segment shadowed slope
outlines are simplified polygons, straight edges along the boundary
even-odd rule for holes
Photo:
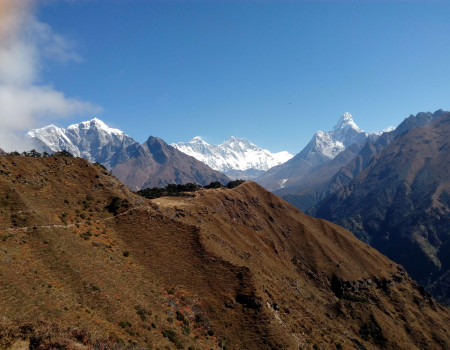
[[[144,144],[140,145],[137,151],[128,160],[116,165],[112,169],[112,173],[120,179],[129,187],[136,190],[155,187],[163,187],[171,183],[197,183],[203,185],[216,181],[226,184],[229,180],[226,176],[210,168],[205,164],[192,157],[187,155],[167,144],[162,140],[151,136]]]
[[[319,204],[316,210],[316,215],[336,222],[351,230],[356,236],[368,242],[394,260],[404,265],[411,275],[424,285],[435,291],[437,296],[446,303],[450,303],[449,289],[444,287],[450,284],[449,276],[450,262],[449,257],[450,235],[449,231],[450,223],[450,151],[448,138],[450,134],[450,113],[430,125],[414,129],[400,136],[371,161],[365,170],[352,182]]]

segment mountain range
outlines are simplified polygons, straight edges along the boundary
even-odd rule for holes
[[[316,132],[304,149],[287,162],[272,168],[255,180],[269,191],[283,190],[281,194],[291,193],[313,185],[325,178],[333,174],[351,159],[352,159],[368,140],[374,140],[379,137],[380,133],[366,133],[357,126],[350,113],[344,113],[332,130],[327,132],[320,131]]]
[[[402,228],[389,228],[403,233],[390,239],[377,237],[387,234],[382,223],[386,218],[391,207],[389,201],[383,204],[378,200],[369,201],[363,186],[389,188],[389,184],[380,175],[366,176],[370,164],[376,161],[381,162],[385,156],[385,148],[398,139],[405,140],[406,135],[434,122],[445,115],[445,111],[439,110],[434,113],[419,113],[404,120],[397,128],[381,133],[366,133],[358,127],[349,113],[345,113],[331,131],[326,132],[318,131],[304,149],[285,163],[272,167],[255,180],[304,211],[328,219],[346,227],[358,237],[386,254],[395,261],[404,264],[408,272],[444,303],[450,303],[448,292],[448,263],[445,258],[447,237],[442,231],[442,223],[446,223],[445,215],[439,213],[440,221],[430,214],[434,207],[413,204],[408,211],[403,207],[402,215],[409,220],[401,221]],[[105,165],[122,181],[133,190],[149,187],[161,187],[171,183],[195,182],[203,185],[213,181],[228,182],[227,178],[198,160],[202,159],[217,168],[225,169],[231,177],[250,177],[270,166],[271,162],[279,162],[273,154],[258,147],[244,139],[231,138],[219,146],[209,145],[198,137],[187,143],[176,144],[172,147],[160,139],[151,136],[142,146],[119,130],[110,128],[97,119],[63,128],[53,126],[31,131],[27,134],[41,150],[54,151],[66,149],[91,161],[96,161]],[[436,184],[443,184],[444,178],[435,177],[436,171],[430,168],[432,162],[425,162],[421,181]],[[431,190],[420,193],[422,203],[434,203],[437,194]],[[427,233],[416,231],[414,217],[428,218],[421,223]],[[427,149],[427,143],[438,144],[436,140],[427,139],[430,133],[421,138],[424,144],[423,149]],[[380,213],[374,229],[367,228],[368,222],[375,222],[371,213]],[[359,198],[363,203],[354,204],[345,194],[352,192],[351,198]],[[415,149],[414,139],[406,139],[412,144],[403,147]],[[445,139],[440,139],[439,149],[445,149]],[[415,193],[406,185],[413,198],[409,202],[414,203]],[[355,209],[355,205],[365,209],[363,213]],[[424,158],[419,151],[417,159]],[[433,157],[431,150],[426,157]],[[406,153],[403,149],[398,157]],[[193,153],[197,159],[188,155]],[[398,174],[399,179],[405,174]],[[402,210],[395,208],[396,213]],[[286,152],[280,154],[287,157]]]
[[[362,172],[376,154],[380,153],[385,147],[397,137],[417,127],[429,124],[447,113],[441,109],[433,113],[427,112],[421,112],[416,115],[411,115],[407,118],[395,128],[389,128],[378,137],[370,137],[364,144],[358,143],[352,145],[342,152],[334,159],[317,168],[309,177],[310,181],[305,181],[296,186],[275,190],[275,193],[304,211],[311,213],[311,209],[322,200],[335,192],[348,183],[360,173]]]
[[[275,153],[262,149],[244,138],[237,138],[233,136],[219,145],[211,145],[207,143],[199,137],[194,137],[191,141],[170,144],[181,151],[203,162],[212,168],[221,172],[232,178],[253,179],[272,167],[283,163],[292,158],[291,154],[285,151]]]
[[[335,222],[347,228],[359,238],[368,243],[395,261],[402,264],[417,281],[425,286],[444,303],[450,304],[450,177],[450,150],[449,146],[450,124],[450,114],[439,111],[434,114],[423,114],[409,120],[417,123],[420,118],[430,121],[439,118],[430,124],[410,129],[401,133],[379,152],[372,157],[359,173],[350,181],[318,204],[312,211],[315,215]]]
[[[196,191],[184,197],[166,197],[148,200],[132,192],[101,166],[82,159],[56,155],[44,158],[19,156],[0,156],[0,311],[0,348],[5,349],[187,349],[393,349],[448,349],[450,345],[449,310],[439,304],[398,265],[339,226],[323,220],[310,217],[253,182],[247,182],[233,189],[222,188]]]
[[[158,138],[150,136],[146,143],[140,144],[122,131],[109,127],[99,119],[95,118],[91,120],[72,125],[65,129],[52,125],[42,128],[29,131],[26,135],[38,151],[50,153],[65,150],[78,157],[82,157],[91,162],[97,162],[102,164],[128,186],[134,190],[138,190],[147,187],[164,186],[170,183],[186,183],[191,182],[203,185],[218,181],[225,184],[230,180],[224,175],[210,168],[203,163],[179,151]]]

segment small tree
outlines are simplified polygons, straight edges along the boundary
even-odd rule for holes
[[[59,157],[68,157],[73,158],[73,155],[69,152],[65,150],[61,150],[63,151],[59,151],[55,153],[54,152],[54,156]]]
[[[32,149],[29,153],[28,155],[31,157],[38,158],[42,157],[41,156],[41,154],[34,149]]]
[[[238,180],[234,180],[229,182],[228,181],[227,188],[231,189],[236,187],[240,185],[245,182],[245,180],[237,179]]]

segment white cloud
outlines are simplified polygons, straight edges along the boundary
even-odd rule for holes
[[[101,108],[90,103],[73,98],[69,98],[49,85],[40,84],[40,72],[44,60],[52,59],[64,62],[71,61],[80,62],[81,58],[74,51],[70,42],[60,35],[54,33],[50,26],[37,20],[33,15],[33,3],[29,0],[0,0],[0,142],[0,146],[9,150],[13,148],[24,149],[25,145],[19,142],[19,135],[28,129],[39,126],[42,122],[74,115],[91,114],[100,112]]]

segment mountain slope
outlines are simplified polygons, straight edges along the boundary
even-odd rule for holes
[[[315,184],[323,178],[333,174],[353,156],[364,144],[368,138],[375,139],[378,134],[369,134],[361,130],[355,123],[350,113],[345,113],[333,128],[333,130],[328,132],[318,131],[303,150],[285,163],[270,169],[256,180],[260,184],[270,191],[280,190],[282,194],[291,193]],[[325,172],[323,166],[331,162],[334,159],[333,165]],[[342,157],[336,157],[347,149],[350,155]],[[355,145],[352,149],[348,149],[350,145]],[[317,179],[317,174],[321,175]]]
[[[202,140],[200,137],[194,137],[190,142],[181,142],[172,144],[172,146],[185,153],[203,162],[214,169],[224,173],[233,178],[254,178],[270,168],[283,163],[292,158],[292,155],[285,151],[276,153],[272,153],[267,150],[264,150],[254,144],[243,138],[235,138],[233,136],[219,145],[211,145]]]
[[[91,162],[96,162],[100,163],[110,170],[122,181],[133,190],[137,190],[148,187],[164,186],[170,183],[181,183],[192,182],[204,185],[217,181],[224,183],[228,182],[228,178],[222,174],[212,169],[200,162],[174,149],[159,138],[149,137],[148,141],[141,145],[123,132],[117,129],[110,128],[99,119],[95,118],[90,121],[72,125],[65,129],[52,125],[39,129],[28,131],[27,136],[39,151],[50,153],[65,150],[78,157],[82,157]]]
[[[312,174],[312,178],[318,179],[318,181],[310,186],[306,186],[292,187],[288,189],[283,189],[273,192],[275,193],[304,211],[308,212],[317,204],[322,200],[352,181],[356,176],[364,170],[375,155],[379,153],[398,136],[416,127],[423,126],[435,121],[445,114],[444,110],[439,110],[433,113],[427,112],[421,112],[416,115],[411,115],[407,118],[395,129],[382,134],[375,140],[368,139],[361,149],[359,145],[354,145],[340,154],[339,157],[345,157],[345,160],[336,159],[332,162],[328,163],[325,168],[334,168],[323,171],[322,167]]]
[[[1,231],[0,288],[0,348],[9,348],[128,349],[151,348],[244,349],[354,348],[365,349],[447,349],[450,343],[448,310],[439,305],[398,266],[339,226],[306,215],[254,183],[246,183],[234,189],[201,190],[189,197],[146,200],[132,193],[105,170],[82,159],[55,157],[45,158],[0,157],[0,227]]]
[[[193,157],[187,155],[169,145],[159,138],[150,137],[147,141],[139,147],[136,153],[126,161],[116,165],[112,168],[111,172],[132,189],[140,189],[152,187],[163,187],[171,183],[196,183],[204,185],[217,181],[226,184],[229,180],[226,176],[212,169],[205,164],[197,160]]]
[[[331,220],[346,227],[356,235],[405,267],[414,278],[432,290],[436,290],[436,296],[446,303],[450,302],[449,290],[439,286],[449,286],[450,259],[449,261],[450,234],[448,228],[450,224],[450,180],[448,175],[450,171],[450,148],[448,135],[450,135],[450,114],[447,113],[437,121],[429,125],[413,129],[401,135],[374,157],[363,172],[347,185],[320,203],[314,211],[317,216]]]

